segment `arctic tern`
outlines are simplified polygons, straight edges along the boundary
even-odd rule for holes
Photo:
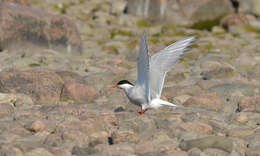
[[[181,58],[187,53],[189,49],[196,40],[196,36],[189,37],[174,43],[168,46],[157,53],[150,57],[149,57],[147,48],[145,32],[142,34],[140,52],[138,59],[138,77],[135,85],[131,83],[127,80],[120,80],[117,84],[112,86],[113,88],[117,88],[123,89],[128,98],[130,102],[136,105],[141,106],[141,110],[140,114],[143,115],[146,110],[150,108],[158,108],[162,106],[172,106],[176,107],[177,105],[171,103],[164,100],[160,99],[162,92],[165,78],[166,74],[178,61]]]

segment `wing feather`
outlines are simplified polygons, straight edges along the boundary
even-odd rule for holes
[[[158,98],[160,98],[162,91],[164,83],[165,76],[168,71],[189,51],[190,47],[194,42],[196,40],[196,36],[192,36],[183,40],[173,43],[151,57],[150,79],[150,83],[151,99]]]
[[[149,58],[147,46],[146,41],[145,33],[144,31],[142,37],[141,42],[140,53],[138,59],[138,76],[136,84],[136,87],[142,87],[142,88],[145,92],[145,96],[146,96],[148,103],[150,100],[150,85],[149,87],[150,81],[150,71]]]

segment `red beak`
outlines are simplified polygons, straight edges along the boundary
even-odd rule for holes
[[[116,88],[120,86],[118,85],[115,85],[111,86],[111,88]]]

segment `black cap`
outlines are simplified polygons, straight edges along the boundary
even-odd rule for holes
[[[133,87],[133,84],[127,80],[122,80],[118,82],[117,85],[128,84],[132,85]]]

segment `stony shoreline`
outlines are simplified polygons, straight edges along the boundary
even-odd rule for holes
[[[255,156],[260,155],[260,73],[259,67],[260,53],[260,29],[258,29],[258,18],[240,11],[250,24],[243,22],[238,15],[233,14],[227,18],[228,30],[224,29],[221,24],[213,26],[210,31],[173,25],[166,22],[153,22],[136,16],[123,13],[126,1],[122,0],[116,2],[112,0],[92,0],[88,1],[74,0],[47,1],[29,0],[27,7],[33,7],[55,14],[63,15],[74,23],[78,30],[80,37],[77,43],[81,50],[75,49],[67,52],[67,42],[61,43],[66,45],[63,49],[52,49],[49,43],[47,47],[19,48],[1,48],[0,59],[0,156],[49,156],[126,155],[131,156],[140,155],[144,156],[148,155],[209,156],[213,155],[220,156]],[[147,32],[148,47],[151,55],[173,42],[194,35],[200,35],[198,40],[187,55],[167,74],[165,86],[162,94],[163,98],[178,105],[185,106],[187,109],[163,107],[157,110],[148,110],[144,116],[138,115],[139,108],[129,103],[127,98],[121,90],[108,88],[120,79],[127,79],[134,83],[137,75],[136,62],[139,50],[140,38],[143,31]],[[72,42],[74,38],[69,38],[66,26],[60,35]],[[245,3],[241,2],[241,11],[245,10]],[[53,32],[48,30],[44,35]],[[53,35],[53,41],[58,36]],[[21,4],[26,2],[21,0]]]

